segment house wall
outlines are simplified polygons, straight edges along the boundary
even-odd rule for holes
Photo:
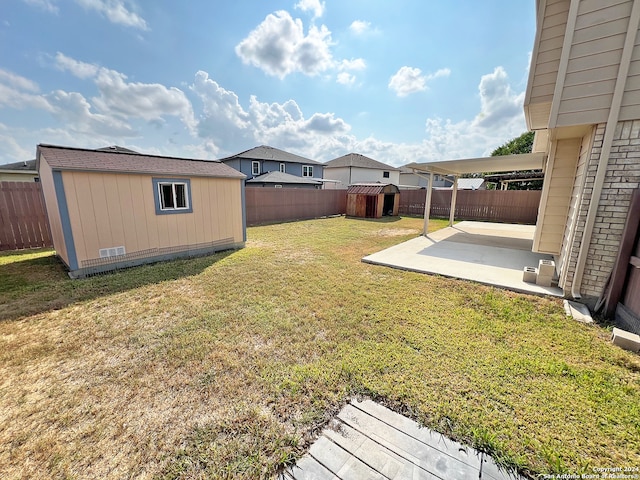
[[[53,173],[44,156],[40,156],[40,160],[39,173],[41,182],[41,186],[45,200],[45,204],[54,248],[58,256],[62,259],[64,263],[69,264],[69,259],[63,233],[62,224],[60,213],[60,208],[57,197],[54,182]]]
[[[324,178],[341,181],[337,188],[347,189],[349,185],[357,183],[373,183],[377,182],[384,183],[390,183],[396,185],[400,184],[400,170],[389,170],[389,178],[383,178],[383,170],[355,167],[329,167],[324,170]]]
[[[536,64],[530,68],[530,74],[525,102],[525,112],[531,129],[547,128],[550,110],[558,74],[570,4],[570,0],[548,0],[545,4],[544,10],[538,12],[536,39],[534,43],[534,49],[531,60]]]
[[[550,121],[552,126],[564,126],[582,124],[593,124],[607,121],[620,64],[633,1],[602,0],[598,2],[584,1],[579,2],[572,35],[565,75],[558,80],[561,84],[561,95],[555,98]]]
[[[38,175],[36,174],[17,172],[0,172],[0,182],[4,181],[11,182],[34,182]]]
[[[64,171],[62,175],[68,208],[69,223],[72,234],[78,268],[84,268],[100,257],[99,249],[124,246],[128,256],[150,257],[184,251],[193,248],[206,248],[212,241],[230,247],[242,244],[244,232],[243,226],[242,181],[235,179],[200,177],[190,177],[190,182],[192,213],[156,214],[154,199],[156,194],[152,182],[152,177],[147,175],[92,172]]]
[[[640,33],[636,38],[630,62],[628,75],[622,100],[619,118],[621,120],[631,120],[640,118]]]
[[[561,254],[556,259],[560,286],[571,284],[575,270],[576,260],[580,245],[575,243],[576,233],[579,222],[584,226],[584,218],[579,220],[581,208],[588,208],[588,204],[582,206],[584,188],[587,169],[596,131],[595,127],[582,138],[573,186],[563,241]],[[598,135],[598,141],[602,142],[602,131]],[[571,293],[566,290],[565,295]],[[587,215],[585,210],[582,215]]]
[[[582,141],[581,139],[562,139],[552,143],[552,149],[548,158],[539,211],[533,245],[533,251],[543,253],[557,255],[561,253],[562,244],[570,206],[578,158]]]
[[[322,178],[323,174],[323,165],[310,163],[309,164],[305,164],[289,162],[283,162],[271,160],[243,159],[237,159],[227,160],[223,162],[246,175],[249,180],[254,177],[252,170],[252,162],[256,161],[260,162],[260,174],[276,171],[280,171],[280,163],[285,163],[285,172],[292,175],[302,177],[303,169],[303,165],[309,165],[313,167],[313,177],[318,178]]]

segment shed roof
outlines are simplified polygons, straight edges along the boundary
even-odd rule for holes
[[[521,170],[527,170],[542,169],[545,158],[545,153],[531,153],[527,154],[508,155],[454,160],[439,161],[420,163],[412,163],[405,166],[419,172],[434,173],[446,175],[458,175],[471,173],[492,172],[511,172]]]
[[[326,168],[353,167],[367,168],[371,169],[392,171],[396,171],[400,169],[388,165],[357,153],[351,153],[334,159],[326,163]]]
[[[383,193],[399,193],[399,190],[397,186],[392,184],[374,183],[357,183],[349,186],[347,190],[347,194],[377,195]]]
[[[281,150],[273,147],[262,145],[225,158],[219,159],[219,161],[224,162],[230,160],[242,158],[256,160],[271,160],[281,162],[297,163],[315,165],[323,165],[323,163]]]
[[[199,176],[206,177],[245,178],[244,174],[216,160],[201,160],[159,156],[124,152],[115,150],[103,151],[40,144],[38,148],[37,160],[42,155],[53,169],[60,170],[71,170],[122,173],[134,173],[158,175]]]
[[[320,185],[323,183],[320,181],[305,177],[301,177],[278,171],[269,172],[253,178],[247,181],[246,183],[262,183],[285,184],[307,184]]]

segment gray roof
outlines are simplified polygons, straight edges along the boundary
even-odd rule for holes
[[[116,145],[112,145],[114,146],[108,146],[96,149],[98,151],[113,151],[123,153],[131,153],[135,154],[139,153],[139,152],[123,147]]]
[[[42,155],[48,164],[54,169],[61,170],[71,170],[164,175],[219,177],[244,179],[245,175],[226,165],[214,160],[201,160],[159,156],[115,151],[102,151],[40,144],[38,148],[38,160]]]
[[[32,160],[22,161],[0,165],[0,170],[10,170],[18,172],[23,171],[28,172],[32,172],[36,171],[36,160],[34,159]]]
[[[234,155],[220,159],[219,161],[224,162],[230,160],[242,158],[256,160],[271,160],[281,162],[285,162],[305,164],[316,165],[323,165],[323,163],[284,151],[273,147],[262,145]]]
[[[326,168],[352,167],[356,167],[392,171],[397,171],[399,169],[377,161],[363,155],[354,153],[351,153],[334,159],[326,163]]]
[[[246,183],[262,183],[285,184],[305,184],[322,185],[321,181],[312,179],[307,177],[301,177],[278,171],[269,172],[253,178],[247,181]]]

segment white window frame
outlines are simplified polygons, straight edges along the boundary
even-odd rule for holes
[[[257,176],[260,175],[260,162],[258,161],[252,161],[252,174],[253,176]]]
[[[279,167],[279,171],[282,173],[286,173],[286,167],[285,163],[280,163]]]
[[[309,165],[303,165],[302,168],[302,177],[313,177],[313,166]]]
[[[192,212],[190,184],[190,179],[180,179],[154,178],[153,182],[155,186],[155,198],[156,214],[188,213]],[[165,205],[165,198],[163,190],[168,186],[171,190],[170,205]],[[180,196],[178,186],[182,186],[183,198],[179,198]],[[183,202],[178,200],[184,200],[184,206],[176,206]]]

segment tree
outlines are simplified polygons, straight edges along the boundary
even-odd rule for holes
[[[491,153],[491,156],[496,156],[531,153],[535,134],[532,130],[524,133],[500,146]],[[508,189],[519,190],[542,190],[542,180],[524,180],[521,182],[512,182],[508,184]],[[535,172],[534,169],[528,172]]]
[[[534,137],[534,131],[526,132],[495,149],[491,154],[491,156],[496,156],[516,154],[524,154],[532,152]]]

